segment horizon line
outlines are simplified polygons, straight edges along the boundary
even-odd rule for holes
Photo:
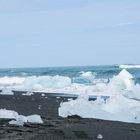
[[[31,66],[16,67],[0,67],[0,69],[27,69],[25,68],[29,69],[31,69],[34,68],[32,69],[39,68],[58,68],[71,67],[87,67],[100,66],[114,66],[127,65],[140,65],[140,64],[98,64],[94,65],[71,65],[57,66],[35,66],[29,67]]]

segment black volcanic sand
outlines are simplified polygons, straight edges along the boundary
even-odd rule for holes
[[[66,101],[70,98],[66,95],[61,94],[61,97],[58,97],[58,94],[45,94],[45,96],[41,96],[41,94],[36,93],[36,94],[29,96],[22,95],[22,92],[15,92],[15,94],[10,96],[11,95],[0,95],[0,108],[3,108],[16,111],[20,114],[24,115],[28,115],[37,114],[41,115],[44,122],[44,123],[40,125],[34,124],[26,124],[22,127],[14,126],[8,124],[9,120],[5,119],[0,119],[0,140],[65,140],[69,139],[74,140],[96,140],[98,135],[98,134],[102,134],[103,138],[103,140],[140,140],[140,124],[135,124],[118,122],[106,121],[95,119],[83,119],[77,116],[69,117],[64,119],[58,116],[58,108],[61,102]],[[74,95],[73,99],[77,98]]]

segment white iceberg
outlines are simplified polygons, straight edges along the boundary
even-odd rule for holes
[[[73,100],[66,102],[61,103],[60,107],[59,108],[59,116],[64,117],[66,117],[74,115],[78,115],[83,118],[96,118],[106,120],[120,121],[125,122],[140,123],[140,103],[139,101],[127,98],[122,95],[118,95],[108,98],[110,99],[104,100],[104,99],[99,97],[96,101],[89,101],[87,95],[83,96],[83,95],[74,100]]]

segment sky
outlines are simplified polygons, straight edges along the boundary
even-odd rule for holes
[[[73,66],[96,65],[123,64],[140,64],[140,1],[138,0],[75,0],[0,0],[0,68],[21,67],[37,67],[60,66]]]

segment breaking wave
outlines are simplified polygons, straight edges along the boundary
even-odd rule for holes
[[[95,80],[96,73],[89,71],[86,72],[82,71],[78,74],[80,74],[80,76],[75,78],[73,78],[73,83],[78,83],[82,84],[91,83]]]
[[[140,68],[140,65],[120,65],[119,68],[124,69],[139,68]]]
[[[0,80],[0,86],[8,86],[21,85],[24,81],[26,78],[20,77],[10,77],[4,76],[6,77],[1,77]]]
[[[85,93],[89,95],[95,95],[99,96],[103,95],[110,96],[118,94],[125,94],[125,96],[127,96],[131,98],[138,98],[140,99],[138,92],[140,91],[140,87],[139,84],[135,84],[134,78],[132,74],[130,74],[127,70],[123,69],[118,75],[116,75],[109,79],[96,79],[96,74],[92,72],[88,71],[89,72],[80,72],[80,76],[75,78],[70,78],[70,77],[55,75],[57,76],[39,76],[19,77],[4,77],[0,78],[0,88],[5,90],[6,88],[10,88],[14,90],[23,90],[36,91],[47,92],[64,93],[68,93],[72,94],[72,93],[76,94]]]
[[[57,76],[40,76],[36,77],[38,76],[22,77],[4,77],[0,78],[0,87],[3,88],[1,87],[6,87],[18,89],[35,90],[44,90],[48,88],[63,88],[69,86],[71,86],[71,79],[68,77],[61,76],[55,75]]]

